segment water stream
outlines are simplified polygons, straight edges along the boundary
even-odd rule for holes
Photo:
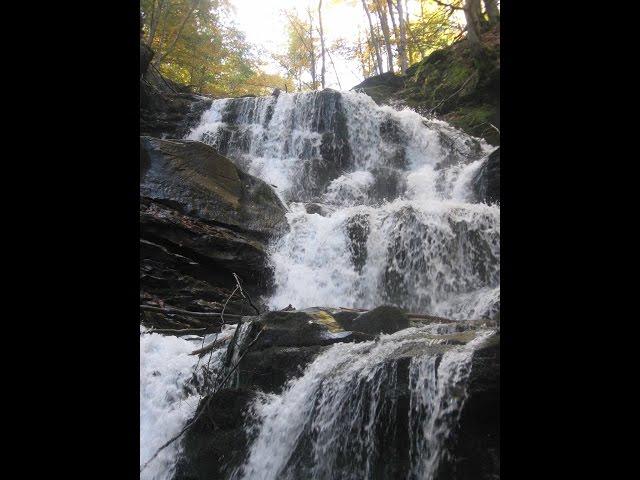
[[[371,308],[386,303],[414,311],[458,319],[491,318],[500,309],[500,207],[479,202],[472,187],[474,176],[493,148],[439,121],[426,119],[412,111],[379,106],[363,93],[330,91],[216,100],[187,138],[208,143],[252,174],[273,185],[288,209],[289,232],[270,244],[270,260],[274,273],[275,290],[265,301],[274,310],[292,304],[298,309],[320,306]],[[451,343],[452,335],[461,335],[454,324],[414,327],[368,342],[335,344],[318,355],[297,378],[290,379],[281,394],[261,394],[252,407],[251,443],[244,463],[229,475],[235,479],[351,479],[386,478],[433,479],[448,453],[448,445],[467,397],[467,384],[474,350],[495,332],[490,329],[472,330],[464,340]],[[141,463],[184,425],[194,412],[199,398],[188,382],[198,359],[188,354],[200,341],[141,334]],[[170,479],[180,448],[178,443],[166,451],[144,472],[144,479]],[[220,366],[226,354],[224,347],[214,355]]]
[[[290,232],[272,245],[270,255],[275,275],[276,292],[266,301],[274,310],[292,304],[298,309],[322,305],[368,308],[382,303],[453,318],[490,317],[499,309],[500,237],[500,206],[477,202],[470,183],[492,147],[439,121],[429,120],[408,109],[399,111],[387,106],[378,106],[364,93],[326,91],[265,97],[216,100],[187,138],[209,143],[251,173],[272,184],[289,209]]]

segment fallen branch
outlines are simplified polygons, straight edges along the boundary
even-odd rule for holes
[[[251,307],[255,310],[256,314],[260,315],[260,311],[258,309],[253,303],[248,293],[246,295],[242,287],[238,276],[236,273],[232,273],[236,281],[237,285],[240,290],[240,293],[242,297],[248,301]]]
[[[462,85],[460,88],[448,97],[444,99],[429,111],[429,115],[432,115],[436,110],[438,108],[446,102],[455,96],[462,91],[467,84],[473,77],[477,75],[477,72],[473,72]]]
[[[408,313],[406,314],[409,319],[428,320],[433,322],[442,323],[452,323],[456,321],[454,320],[448,319],[446,318],[429,315]]]
[[[338,309],[344,311],[363,312],[367,312],[370,311],[366,309],[354,308],[338,307]]]
[[[222,339],[218,340],[215,340],[207,345],[200,348],[191,352],[190,355],[199,355],[201,356],[207,353],[211,350],[218,348],[225,344],[228,340],[229,339]]]
[[[208,327],[198,328],[174,329],[161,329],[151,328],[145,332],[141,332],[142,334],[157,333],[161,333],[163,334],[168,333],[172,334],[181,335],[209,333],[217,333],[217,330],[212,332],[212,329]]]
[[[221,317],[222,312],[197,312],[184,310],[171,307],[167,307],[163,308],[159,307],[155,307],[150,305],[140,305],[140,310],[161,313],[169,315],[175,314],[189,316],[199,318],[206,318]],[[240,319],[244,316],[240,315],[226,314],[225,316],[231,318]],[[236,322],[228,322],[231,323],[238,323]]]

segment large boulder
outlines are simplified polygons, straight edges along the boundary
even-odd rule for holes
[[[245,173],[210,147],[198,142],[141,137],[140,148],[141,302],[157,306],[166,305],[196,312],[219,312],[226,303],[226,312],[232,314],[252,314],[240,297],[236,296],[227,302],[235,286],[234,273],[238,274],[243,284],[261,309],[265,308],[258,299],[271,285],[272,275],[267,258],[266,247],[268,240],[286,229],[285,208],[269,185]],[[142,320],[148,326],[181,328],[187,326],[203,326],[212,322],[196,318],[145,311]]]
[[[311,308],[299,311],[272,311],[253,317],[245,317],[247,323],[240,334],[238,329],[227,352],[227,363],[232,365],[234,359],[242,358],[238,361],[234,386],[258,389],[264,392],[280,392],[288,380],[301,374],[305,366],[310,362],[323,350],[336,343],[360,342],[373,340],[375,336],[360,332],[345,330],[337,320],[342,310]]]
[[[259,238],[266,239],[285,230],[287,223],[285,217],[286,209],[271,187],[261,180],[242,171],[229,159],[219,154],[211,147],[200,142],[184,140],[165,140],[149,137],[141,137],[141,169],[140,194],[158,202],[177,207],[179,211],[207,222],[213,222],[243,231]]]

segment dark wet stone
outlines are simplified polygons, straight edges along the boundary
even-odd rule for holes
[[[364,214],[356,214],[347,221],[346,228],[347,234],[349,241],[349,249],[352,262],[357,272],[361,273],[366,263],[367,255],[367,241],[370,229],[368,215]]]
[[[493,152],[489,156],[477,172],[472,181],[472,187],[478,200],[490,204],[500,202],[500,147]]]
[[[183,450],[184,454],[176,466],[175,480],[218,479],[227,478],[233,469],[241,464],[245,454],[250,440],[246,432],[246,424],[248,407],[255,398],[257,392],[247,389],[224,389],[210,396],[204,397],[199,404],[196,415],[202,412],[195,423],[185,434],[183,441]]]
[[[409,327],[409,320],[405,313],[397,307],[389,306],[381,306],[367,312],[361,314],[352,321],[351,328],[354,330],[370,334],[387,333],[387,334],[394,333],[402,329]]]

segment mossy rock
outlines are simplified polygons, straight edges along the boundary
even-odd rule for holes
[[[464,39],[450,46],[432,53],[421,61],[410,66],[402,77],[388,73],[380,76],[370,78],[355,88],[363,90],[379,104],[400,102],[422,114],[434,114],[471,135],[484,138],[491,145],[499,145],[500,139],[498,130],[500,126],[500,24],[482,35],[482,48],[479,53],[472,54],[468,44]]]

